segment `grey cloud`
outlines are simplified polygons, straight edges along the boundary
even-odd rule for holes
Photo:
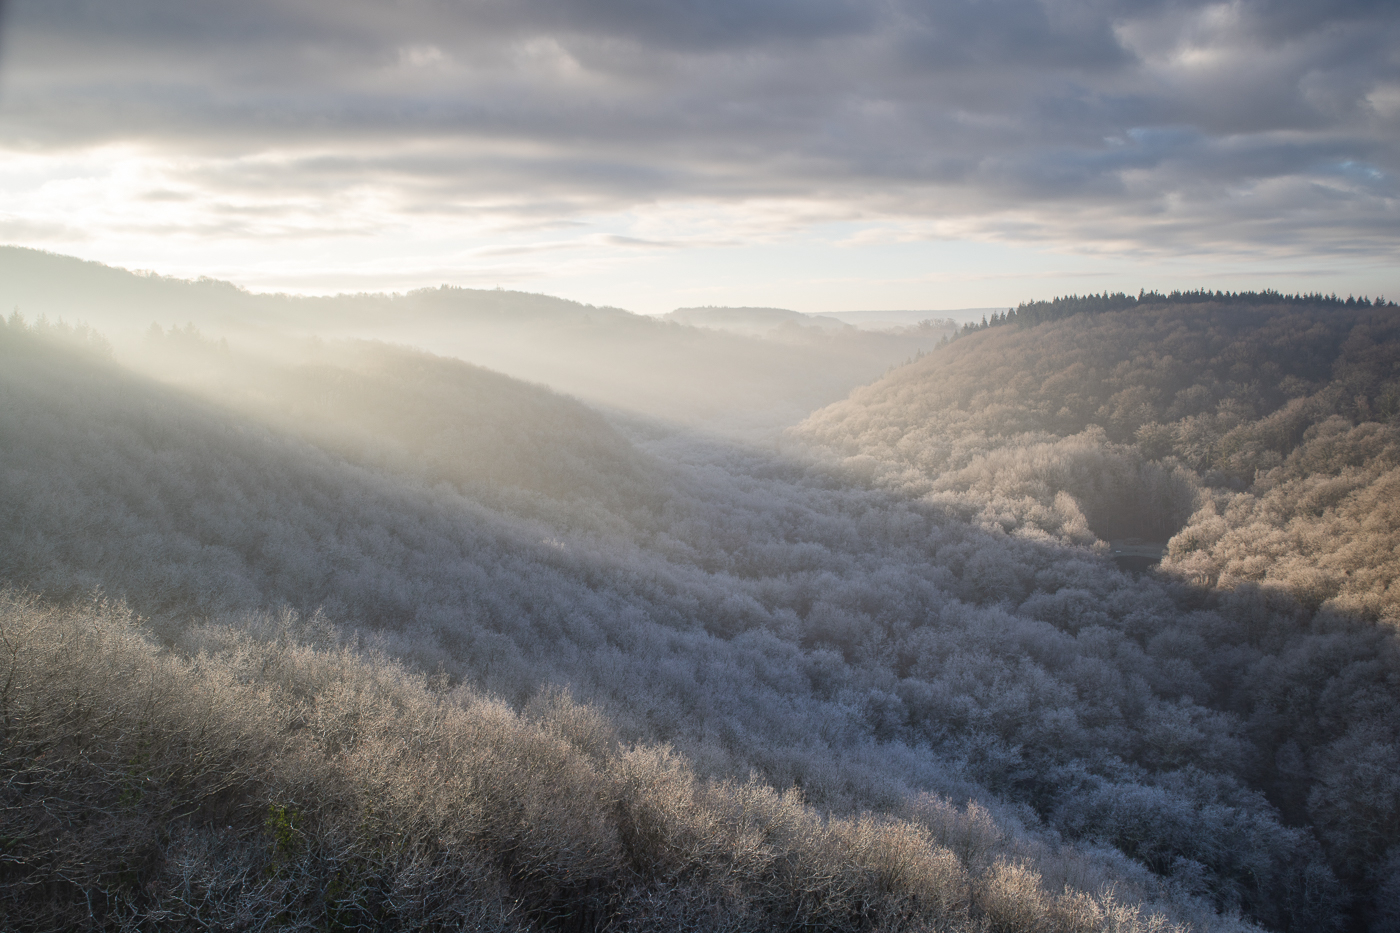
[[[672,48],[742,47],[764,42],[789,42],[848,33],[869,27],[876,19],[878,6],[859,0],[542,0],[398,0],[392,3],[358,0],[329,3],[318,0],[256,0],[235,4],[203,0],[121,0],[112,4],[87,0],[20,0],[21,14],[27,24],[93,35],[120,36],[199,46],[219,45],[226,41],[258,44],[307,41],[372,46],[385,37],[413,36],[461,42],[474,36],[496,38],[513,34],[574,33],[635,39]]]
[[[15,4],[0,87],[0,141],[52,147],[126,140],[219,159],[191,170],[211,190],[280,197],[374,183],[396,192],[405,211],[449,213],[491,202],[528,215],[628,207],[666,199],[817,198],[865,210],[924,216],[1042,210],[1036,229],[1053,229],[1064,204],[1078,198],[1114,214],[1123,228],[1169,201],[1192,206],[1174,222],[1265,237],[1239,192],[1273,185],[1268,207],[1282,220],[1329,233],[1356,222],[1358,243],[1398,233],[1396,179],[1400,172],[1400,125],[1367,100],[1378,86],[1400,83],[1400,13],[1393,2],[1246,0],[1231,5],[1137,0],[659,0],[398,0],[247,0],[238,4],[152,0],[25,0]]]
[[[506,11],[501,18],[523,15],[539,25],[565,28],[589,34],[630,37],[672,48],[701,49],[744,47],[767,42],[789,43],[849,34],[869,28],[876,20],[877,5],[855,0],[688,0],[527,0],[523,4],[504,0]]]
[[[904,5],[905,30],[900,43],[902,53],[921,66],[938,72],[976,66],[1022,71],[1029,67],[1065,68],[1073,72],[1126,65],[1131,59],[1112,32],[1113,20],[1087,4],[1069,3],[1049,4],[1030,0],[915,0]]]
[[[1395,17],[1394,4],[1388,0],[1328,0],[1324,3],[1307,0],[1250,0],[1245,5],[1254,15],[1262,34],[1275,41],[1282,41],[1343,24],[1359,23]]]

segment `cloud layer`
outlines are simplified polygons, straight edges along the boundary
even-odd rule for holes
[[[1400,228],[1400,8],[1390,2],[1065,0],[465,0],[18,0],[10,5],[0,85],[0,146],[50,158],[119,147],[157,164],[129,194],[160,211],[197,201],[209,226],[254,235],[340,230],[461,217],[551,221],[672,204],[786,204],[793,223],[881,218],[926,223],[931,235],[974,236],[1143,253],[1340,254],[1377,259],[1396,256]],[[40,223],[42,218],[11,215],[11,224]]]

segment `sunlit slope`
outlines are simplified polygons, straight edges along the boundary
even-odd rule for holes
[[[997,814],[1001,833],[1036,859],[1050,898],[1069,885],[1111,884],[1183,917],[1236,904],[1267,924],[1323,925],[1346,907],[1346,893],[1389,884],[1385,816],[1375,834],[1368,769],[1346,770],[1347,750],[1364,739],[1382,763],[1395,755],[1393,636],[1242,596],[1211,602],[1162,582],[1129,578],[1087,550],[978,528],[948,513],[739,449],[646,465],[631,480],[661,490],[661,503],[598,522],[552,492],[530,506],[400,462],[317,436],[265,403],[213,403],[21,328],[6,327],[0,403],[0,577],[56,597],[123,596],[175,643],[200,619],[232,620],[284,606],[357,630],[377,650],[522,705],[553,684],[599,705],[625,742],[671,743],[701,776],[799,786],[818,811],[901,813],[923,792],[979,801]],[[327,350],[343,369],[360,353],[391,368],[421,364],[450,382],[491,387],[459,364],[367,346]],[[501,397],[548,408],[569,402],[543,391],[503,385]],[[369,384],[415,400],[401,375]],[[1283,773],[1268,765],[1283,753],[1294,763]],[[610,507],[581,483],[580,499]],[[1283,690],[1294,714],[1278,719]]]
[[[424,289],[401,295],[348,295],[319,298],[251,294],[214,280],[187,281],[139,275],[93,263],[15,247],[0,247],[0,309],[95,325],[123,348],[153,323],[166,328],[191,324],[208,336],[251,345],[277,344],[289,336],[366,337],[417,346],[552,387],[611,408],[720,430],[758,432],[789,424],[936,344],[942,332],[912,330],[901,335],[864,333],[848,327],[835,334],[798,334],[799,339],[765,339],[686,326],[619,310],[519,292],[452,288]]]
[[[446,626],[468,624],[522,600],[537,605],[536,620],[600,603],[574,571],[559,571],[559,549],[545,542],[549,530],[523,519],[512,523],[471,494],[489,484],[507,504],[546,498],[565,520],[604,483],[624,490],[640,468],[626,443],[575,401],[450,361],[376,347],[351,348],[368,366],[237,370],[238,375],[268,377],[250,391],[270,414],[267,419],[198,398],[123,369],[102,356],[10,327],[4,330],[0,379],[4,470],[3,575],[7,580],[53,594],[79,595],[99,584],[144,612],[214,612],[283,604],[308,612],[322,606],[342,619],[390,629],[413,628],[431,644]],[[561,573],[574,580],[553,611],[544,608],[529,579]],[[273,380],[300,381],[290,392]]]
[[[151,377],[311,443],[355,463],[455,486],[460,491],[516,509],[604,521],[657,507],[653,465],[595,411],[574,398],[454,359],[369,341],[287,340],[269,355],[230,347],[226,342],[209,340],[190,328],[150,328],[141,344],[123,357]]]
[[[801,930],[817,933],[938,929],[950,933],[1054,929],[1096,933],[1251,933],[1247,923],[1197,912],[1192,925],[1175,923],[1093,859],[1000,828],[986,809],[920,794],[893,812],[835,816],[808,805],[797,787],[779,791],[757,779],[707,781],[669,747],[625,743],[600,711],[547,691],[520,710],[464,687],[452,689],[382,658],[367,658],[315,627],[266,618],[242,627],[196,625],[172,653],[144,639],[128,613],[110,606],[58,608],[0,592],[0,669],[6,680],[0,771],[7,778],[0,823],[7,849],[0,901],[7,930],[126,929],[146,918],[162,927],[526,931],[543,929],[652,931]]]
[[[1283,585],[1315,605],[1335,596],[1345,608],[1400,619],[1400,602],[1393,591],[1400,531],[1393,506],[1400,437],[1400,313],[1394,308],[1288,304],[1144,304],[1132,309],[1074,316],[1033,326],[1010,324],[977,331],[811,417],[795,435],[910,493],[975,504],[983,521],[1026,534],[1042,530],[1069,539],[1137,537],[1163,543],[1190,524],[1173,542],[1167,567],[1215,582],[1255,581]]]

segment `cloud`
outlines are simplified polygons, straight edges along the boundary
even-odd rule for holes
[[[814,213],[953,224],[991,236],[1072,241],[1099,236],[1096,247],[1176,251],[1204,242],[1237,250],[1360,251],[1393,256],[1400,238],[1400,11],[1393,2],[1074,0],[464,0],[248,0],[235,4],[190,0],[14,0],[0,82],[0,144],[14,151],[60,153],[129,145],[172,167],[141,195],[147,203],[178,191],[193,205],[236,205],[241,213],[344,214],[347,200],[362,211],[348,228],[413,222],[413,218],[493,215],[500,224],[554,222],[678,203],[806,203]]]

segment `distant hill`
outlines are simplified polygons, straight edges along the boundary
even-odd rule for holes
[[[697,307],[678,309],[663,317],[680,323],[754,336],[763,336],[792,339],[804,329],[814,329],[825,332],[844,333],[853,329],[870,332],[908,332],[912,330],[952,335],[959,327],[949,315],[956,315],[960,319],[976,311],[986,314],[1008,309],[971,309],[953,312],[909,311],[861,311],[806,313],[776,308],[752,307]]]
[[[133,328],[144,328],[153,322],[165,324],[193,322],[210,329],[256,329],[284,322],[299,303],[295,298],[256,296],[226,282],[211,279],[185,280],[130,271],[34,249],[0,245],[0,307],[6,315],[17,312],[32,320],[40,317],[87,323],[110,333]]]
[[[753,336],[767,336],[785,326],[792,328],[814,328],[822,331],[839,332],[852,329],[850,325],[828,316],[807,314],[784,309],[756,307],[697,307],[693,308],[681,308],[664,315],[663,319],[693,326],[733,332]]]
[[[893,330],[917,326],[927,321],[938,328],[953,331],[959,326],[956,322],[972,320],[1008,310],[1003,307],[990,308],[973,308],[938,311],[920,310],[858,310],[838,312],[824,312],[820,316],[832,318],[866,330]]]
[[[372,337],[427,326],[480,324],[523,327],[564,323],[585,318],[600,321],[637,317],[617,308],[599,308],[549,296],[511,291],[443,288],[420,289],[406,295],[369,293],[316,297],[253,293],[224,281],[207,278],[188,280],[137,272],[27,248],[0,245],[0,307],[33,320],[40,317],[86,323],[116,337],[133,332],[141,334],[153,323],[168,327],[192,324],[209,335],[249,338],[267,334]]]
[[[17,309],[26,317],[86,322],[110,336],[120,351],[141,341],[152,322],[163,327],[193,325],[206,336],[266,347],[295,336],[368,338],[412,345],[555,388],[602,406],[714,430],[764,435],[844,396],[892,367],[936,346],[944,332],[917,328],[899,335],[863,334],[835,323],[836,334],[780,333],[773,339],[723,332],[535,294],[445,287],[416,290],[403,295],[370,294],[311,297],[253,294],[215,280],[186,281],[140,274],[29,249],[0,246],[0,308]]]

